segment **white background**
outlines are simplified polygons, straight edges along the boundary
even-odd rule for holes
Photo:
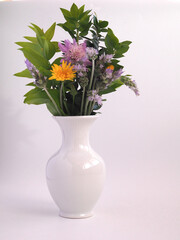
[[[132,74],[138,85],[141,94],[138,98],[127,88],[123,86],[115,93],[109,95],[102,109],[102,114],[91,129],[91,143],[93,147],[104,159],[107,169],[107,176],[104,191],[96,207],[94,217],[82,220],[63,219],[58,216],[58,210],[51,198],[46,186],[45,175],[45,168],[47,160],[59,147],[61,143],[61,132],[45,106],[23,105],[23,95],[30,89],[24,85],[30,82],[26,79],[14,77],[13,74],[25,69],[24,58],[14,42],[23,40],[22,36],[32,35],[33,33],[27,26],[32,22],[46,29],[55,21],[59,23],[64,21],[60,11],[59,7],[70,8],[72,1],[67,1],[36,3],[25,2],[7,3],[0,3],[0,69],[1,73],[0,82],[0,144],[1,148],[0,157],[0,240],[58,240],[86,239],[101,240],[117,239],[128,240],[180,240],[180,234],[180,116],[180,46],[180,1],[143,2],[101,1],[74,1],[79,5],[86,3],[86,9],[92,8],[101,20],[109,20],[110,26],[121,41],[130,40],[134,42],[122,62],[125,67],[125,73]],[[57,26],[55,40],[59,41],[68,38],[67,34]]]

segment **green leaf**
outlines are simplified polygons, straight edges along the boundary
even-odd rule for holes
[[[39,69],[41,67],[45,68],[46,69],[50,69],[50,64],[48,60],[47,60],[43,57],[37,53],[33,50],[27,47],[20,49],[23,51],[24,55],[33,65]]]
[[[14,74],[14,76],[20,77],[33,78],[29,70],[27,69],[24,70],[18,73]]]
[[[50,42],[54,45],[55,49],[56,52],[60,52],[59,45],[58,47],[58,43],[59,42],[55,41]]]
[[[76,27],[75,24],[69,23],[70,22],[65,22],[63,25],[68,29],[72,31],[75,30]]]
[[[82,5],[79,9],[79,18],[80,20],[82,13],[83,15],[85,5]]]
[[[40,74],[41,72],[44,76],[49,77],[51,76],[51,74],[50,70],[48,70],[42,67],[39,67]]]
[[[119,41],[117,37],[116,37],[113,32],[109,27],[108,30],[107,34],[105,38],[105,44],[107,48],[111,51],[116,47],[117,44],[118,46]]]
[[[48,89],[48,91],[50,94],[52,98],[53,98],[57,105],[61,112],[60,101],[60,96],[59,98],[60,93],[58,89]]]
[[[79,19],[81,19],[86,15],[88,15],[91,11],[92,10],[88,10],[79,15]]]
[[[31,90],[24,95],[25,99],[24,98],[24,103],[31,104],[39,105],[42,104],[46,103],[50,101],[48,96],[47,95],[45,91],[39,88],[35,87],[35,88]]]
[[[73,18],[78,19],[79,12],[78,9],[77,5],[74,3],[73,3],[70,10],[72,17],[75,17]]]
[[[84,18],[83,16],[79,22],[80,25],[83,26],[88,24],[89,22],[90,15],[89,17],[89,15],[85,15]]]
[[[129,41],[124,41],[120,43],[123,44],[129,45],[133,42]]]
[[[44,46],[45,37],[40,35],[40,34],[37,33],[36,36],[38,42],[41,47],[43,48]]]
[[[34,43],[30,42],[15,42],[16,44],[24,48],[26,48],[26,47],[31,49],[38,53],[39,54],[43,56],[43,52],[41,47],[38,45]]]
[[[115,58],[119,58],[123,56],[123,53],[127,52],[129,48],[129,44],[127,44],[123,42],[122,42],[117,45],[116,46],[116,51],[114,56]]]
[[[108,26],[108,21],[103,21],[99,20],[99,26],[100,28],[104,28]]]
[[[80,36],[84,37],[85,36],[88,34],[90,26],[91,26],[91,22],[89,22],[89,23],[82,28],[82,26],[80,29],[81,33],[80,31]]]
[[[44,33],[42,29],[35,24],[31,23],[31,24],[33,27],[33,28],[30,26],[32,30],[34,30],[36,33],[37,34],[41,35],[39,36],[44,36]]]
[[[53,23],[51,27],[45,32],[45,37],[47,40],[51,40],[53,38],[55,30],[56,24],[57,23]]]
[[[72,16],[70,12],[67,10],[63,8],[60,8],[61,11],[63,15],[66,20],[66,21],[73,22],[73,20],[75,20]]]
[[[31,86],[35,87],[37,86],[33,83],[35,82],[31,82],[25,85],[27,86]]]
[[[52,115],[55,116],[59,116],[59,114],[52,102],[47,102],[46,104],[47,108]]]
[[[73,31],[68,28],[63,24],[59,23],[60,24],[56,24],[61,27],[66,31],[69,33],[72,38],[75,38],[75,31]]]
[[[53,57],[56,51],[55,46],[54,48],[54,44],[53,44],[47,40],[45,38],[44,44],[43,51],[45,58],[49,60],[50,59]]]
[[[60,57],[56,59],[55,59],[52,64],[52,65],[55,64],[60,65],[60,62],[62,58]]]
[[[116,89],[123,85],[123,82],[119,79],[117,79],[111,83],[107,88],[108,89],[105,89],[99,92],[100,95],[102,95],[110,93],[116,91]]]
[[[33,43],[37,44],[38,42],[37,43],[37,38],[35,37],[24,36],[25,40],[26,38],[27,40],[32,42]]]
[[[70,93],[73,97],[73,98],[77,95],[77,91],[74,85],[72,84],[70,84],[70,90],[71,88]]]
[[[105,29],[101,29],[101,32],[107,32],[109,30]]]
[[[41,90],[43,89],[36,87],[27,92],[24,96],[25,97],[33,96],[33,95],[38,93],[43,91]]]

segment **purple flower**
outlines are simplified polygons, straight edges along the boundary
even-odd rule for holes
[[[98,53],[97,49],[91,47],[87,47],[86,50],[87,56],[88,54],[89,59],[91,59],[95,60],[97,57]]]
[[[121,70],[120,68],[119,70],[114,72],[113,76],[113,80],[115,80],[121,77],[121,76],[123,72],[122,68]]]
[[[87,72],[87,69],[85,65],[80,64],[76,64],[75,66],[74,64],[74,70],[78,72],[78,71],[83,72]]]
[[[32,76],[35,77],[40,74],[39,73],[39,72],[31,62],[27,59],[26,58],[25,63],[26,65],[28,70],[29,70]]]
[[[58,45],[60,49],[63,53],[64,57],[64,60],[68,62],[72,62],[72,64],[74,64],[78,62],[82,62],[86,65],[90,64],[90,63],[87,56],[86,51],[86,44],[85,42],[80,44],[77,43],[75,39],[73,39],[73,43],[72,44],[69,40],[65,40],[64,43],[65,44],[59,43],[58,44]]]
[[[105,63],[110,63],[114,55],[113,54],[109,54],[105,55],[107,54],[102,54],[99,58],[99,60],[103,61]]]
[[[30,72],[34,69],[32,68],[35,68],[33,64],[27,59],[25,61],[27,68]]]
[[[133,82],[133,87],[130,87],[130,89],[134,91],[135,95],[138,96],[140,95],[139,91],[137,87],[137,85],[135,81],[136,80],[131,81]]]
[[[81,77],[85,76],[84,75],[82,72],[78,72],[78,76]]]
[[[98,95],[96,90],[91,90],[93,91],[90,91],[88,98],[89,101],[93,101],[99,105],[102,105],[102,99],[100,95]]]
[[[82,77],[86,75],[87,71],[87,69],[85,65],[83,64],[76,64],[75,66],[74,64],[74,69],[77,73],[79,77]]]
[[[105,74],[106,72],[106,78],[111,79],[112,77],[113,70],[109,68],[107,68]]]
[[[44,88],[46,84],[47,79],[48,78],[44,76],[40,73],[39,72],[33,64],[27,59],[25,61],[27,68],[30,72],[32,76],[35,80],[34,83],[37,87],[42,88]]]
[[[134,91],[134,92],[136,95],[137,96],[141,95],[139,93],[139,89],[138,91],[137,85],[135,81],[136,80],[132,80],[128,77],[130,76],[122,76],[121,79],[121,81],[133,91]]]

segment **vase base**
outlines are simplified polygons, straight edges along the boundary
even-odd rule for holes
[[[88,218],[93,216],[93,213],[92,212],[76,214],[77,213],[74,214],[62,212],[60,210],[59,215],[60,217],[74,219],[79,219]]]

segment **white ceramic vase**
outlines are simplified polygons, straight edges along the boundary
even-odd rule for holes
[[[89,143],[89,131],[92,124],[98,117],[96,116],[70,116],[66,117],[54,117],[61,128],[63,137],[62,140],[62,145],[59,151],[48,160],[46,171],[47,182],[49,190],[53,199],[59,208],[60,212],[60,216],[68,218],[85,218],[93,215],[92,211],[100,195],[103,188],[105,177],[105,166],[102,159],[91,147]]]

